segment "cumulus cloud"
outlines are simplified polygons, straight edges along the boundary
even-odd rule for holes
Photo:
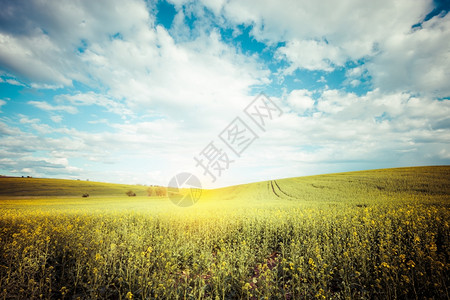
[[[448,158],[444,158],[450,137],[449,127],[442,124],[449,124],[450,100],[435,100],[428,98],[418,98],[406,93],[392,93],[387,95],[376,90],[359,97],[354,94],[336,90],[324,90],[318,95],[317,102],[313,109],[314,113],[306,116],[287,112],[277,121],[274,130],[268,132],[256,147],[249,160],[256,164],[267,160],[266,156],[271,156],[278,161],[274,178],[281,176],[295,176],[295,172],[311,172],[320,165],[330,167],[337,164],[358,165],[371,168],[408,165],[424,165],[439,161],[444,164],[449,164]],[[280,157],[277,153],[284,153]]]
[[[354,0],[336,1],[199,1],[172,0],[177,11],[170,29],[157,24],[154,4],[143,1],[95,1],[61,2],[0,0],[0,69],[4,70],[1,83],[37,93],[47,89],[49,97],[30,98],[36,95],[23,93],[25,103],[49,113],[50,124],[32,114],[0,118],[0,170],[64,176],[82,176],[112,181],[131,179],[146,183],[166,184],[174,172],[192,168],[194,164],[192,157],[214,139],[235,116],[239,115],[260,89],[268,90],[283,109],[285,114],[274,122],[274,127],[261,136],[223,180],[220,185],[338,170],[344,164],[362,168],[435,163],[449,163],[449,100],[437,100],[448,96],[449,46],[444,41],[450,38],[450,16],[442,15],[423,21],[433,6],[432,1],[389,1],[363,2]],[[311,81],[332,84],[334,79],[326,76],[339,69],[345,78],[340,89],[307,87],[303,78],[294,78],[292,86],[279,79],[295,75],[297,70],[307,70],[316,77]],[[237,43],[230,43],[222,34],[230,29],[234,38],[241,34],[249,28],[249,36],[267,47],[258,53],[247,52]],[[88,107],[101,108],[99,115],[83,115],[83,126],[67,121],[75,118],[62,113],[76,114]],[[370,82],[371,90],[357,93],[348,90],[360,86],[362,82]],[[0,99],[0,106],[11,105]],[[86,123],[94,130],[85,130]]]
[[[292,74],[297,69],[298,69],[333,71],[336,66],[343,66],[343,65],[347,59],[345,52],[334,46],[330,45],[324,41],[308,40],[293,40],[288,42],[286,46],[281,47],[277,50],[279,56],[285,58],[289,61],[290,65],[285,71],[286,74]]]
[[[380,46],[381,52],[366,66],[373,77],[375,86],[391,91],[410,91],[414,93],[425,93],[439,97],[448,97],[450,94],[450,87],[448,83],[450,76],[450,44],[442,41],[450,40],[450,15],[448,14],[443,17],[439,15],[434,17],[413,30],[406,32],[400,32],[390,35]]]
[[[312,92],[304,89],[302,90],[292,90],[287,99],[287,101],[292,108],[298,113],[301,114],[313,108],[315,101],[311,98]]]
[[[15,2],[1,1],[2,11],[0,15],[1,28],[0,33],[0,66],[5,69],[38,84],[52,84],[71,85],[73,80],[88,81],[87,75],[82,69],[77,51],[82,51],[87,44],[100,39],[107,40],[118,32],[129,33],[134,31],[135,26],[141,27],[152,23],[144,2],[140,1],[130,1],[125,4],[119,1],[98,1],[94,3],[89,1],[81,1],[76,4],[50,1],[46,2],[36,1],[19,1]]]
[[[374,87],[384,88],[387,92],[407,90],[413,93],[427,93],[440,97],[447,97],[449,93],[448,87],[450,46],[442,41],[448,40],[450,19],[448,15],[439,15],[424,22],[425,17],[433,8],[433,1],[379,1],[371,3],[350,0],[337,2],[331,1],[318,1],[314,2],[286,0],[281,1],[230,1],[220,7],[221,2],[202,1],[204,5],[223,18],[232,26],[244,24],[252,28],[251,33],[254,38],[269,44],[286,43],[276,51],[278,59],[285,59],[289,64],[283,72],[290,75],[297,69],[332,71],[348,62],[356,62],[362,60],[369,60],[368,71],[374,82]],[[360,84],[359,79],[353,78],[347,82],[354,87]]]
[[[210,117],[215,114],[231,114],[230,110],[240,107],[242,100],[250,90],[250,86],[262,84],[267,74],[253,59],[240,54],[232,47],[223,43],[217,32],[206,33],[189,42],[177,43],[164,28],[159,26],[153,31],[148,29],[144,34],[152,38],[152,42],[144,43],[140,38],[127,41],[118,40],[113,42],[106,47],[94,47],[83,55],[83,59],[92,62],[91,73],[105,84],[110,87],[109,94],[113,99],[126,99],[128,106],[135,110],[146,110],[150,113],[171,117],[177,119],[186,119],[191,120],[195,123],[205,119],[216,120]]]

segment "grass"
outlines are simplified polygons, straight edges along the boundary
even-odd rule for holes
[[[142,196],[147,195],[147,187],[143,186],[116,184],[97,182],[74,180],[53,179],[35,178],[7,177],[0,177],[0,196],[7,197],[80,197],[83,193],[87,193],[91,196],[122,196],[129,190],[133,190],[138,195]]]
[[[196,205],[186,208],[175,207],[167,198],[143,196],[144,188],[75,181],[17,179],[29,195],[24,198],[18,183],[13,189],[1,177],[0,184],[3,196],[0,200],[0,298],[91,299],[97,298],[176,299],[399,299],[449,299],[449,218],[450,166],[375,170],[284,179],[203,191],[202,197]],[[88,198],[80,198],[89,184],[99,192]],[[135,191],[138,197],[125,197],[127,189]],[[5,196],[8,187],[13,196]],[[46,195],[40,190],[45,185]]]

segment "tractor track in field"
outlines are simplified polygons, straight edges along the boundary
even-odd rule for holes
[[[271,188],[273,193],[279,198],[285,198],[283,195],[291,199],[297,199],[297,198],[293,196],[282,190],[276,181],[277,180],[271,180],[269,183],[269,184]]]
[[[280,196],[275,190],[273,183],[273,181],[270,181],[269,183],[271,187],[273,194],[275,194],[278,198],[282,198]]]
[[[282,189],[281,188],[278,184],[276,180],[274,180],[274,182],[279,191],[288,197],[297,199],[297,197],[293,196],[286,192]]]

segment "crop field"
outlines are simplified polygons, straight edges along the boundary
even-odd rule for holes
[[[167,197],[147,196],[146,187],[26,178],[0,178],[0,299],[313,299],[449,299],[450,240],[450,166],[387,169],[282,179],[204,191],[198,203],[188,208],[176,207]],[[136,192],[137,197],[128,197],[124,194],[130,189]],[[90,193],[90,197],[82,198],[82,193]]]

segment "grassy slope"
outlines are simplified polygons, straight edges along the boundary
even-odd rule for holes
[[[1,177],[0,180],[0,196],[17,197],[52,197],[56,196],[65,197],[81,197],[82,194],[87,193],[91,196],[123,196],[128,190],[132,190],[139,196],[147,195],[147,187],[143,186],[115,184],[98,182],[71,180],[55,179],[33,178]]]
[[[450,166],[425,167],[384,169],[300,177],[252,183],[211,190],[204,190],[199,203],[210,203],[222,200],[230,202],[234,205],[241,204],[260,204],[267,201],[280,203],[285,202],[321,202],[325,203],[346,202],[358,205],[366,205],[374,201],[378,202],[382,199],[409,200],[419,199],[424,200],[429,199],[434,201],[447,200],[450,193]],[[51,179],[27,178],[0,178],[0,195],[4,199],[22,197],[36,197],[41,198],[50,197],[80,197],[84,193],[89,193],[91,197],[82,201],[84,203],[108,201],[104,197],[116,197],[115,204],[125,200],[129,203],[136,202],[139,207],[139,202],[146,203],[148,197],[127,198],[124,193],[131,189],[139,196],[146,196],[147,187],[82,181]],[[76,204],[78,200],[64,199],[65,203]],[[161,198],[156,203],[163,202]]]
[[[412,199],[425,197],[446,198],[450,195],[450,166],[433,166],[429,167],[414,167],[360,171],[281,179],[228,187],[204,192],[207,199],[220,199],[253,198],[258,200],[265,199],[314,201],[327,202],[355,202],[363,204],[380,198],[391,197]]]

